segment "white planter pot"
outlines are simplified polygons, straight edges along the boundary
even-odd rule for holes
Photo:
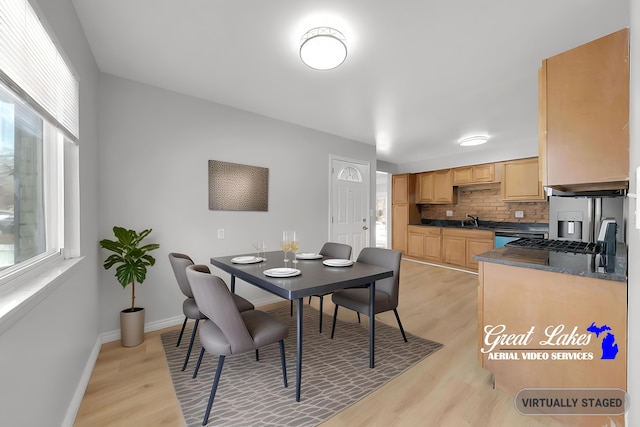
[[[120,315],[121,341],[122,346],[127,347],[132,347],[141,344],[144,340],[144,335],[145,313],[144,308],[135,307],[133,312],[129,309],[121,310]]]

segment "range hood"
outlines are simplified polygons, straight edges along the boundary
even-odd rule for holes
[[[604,190],[596,190],[574,191],[566,191],[554,188],[549,187],[545,187],[545,191],[547,196],[563,197],[624,197],[628,194],[626,189]]]

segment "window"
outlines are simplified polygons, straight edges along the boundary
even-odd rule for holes
[[[78,163],[78,121],[79,98],[77,81],[27,0],[3,0],[0,4],[0,286],[55,257],[79,255]]]

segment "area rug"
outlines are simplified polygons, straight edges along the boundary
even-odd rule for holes
[[[289,305],[267,311],[289,327],[289,337],[284,341],[289,387],[284,389],[280,361],[279,348],[277,344],[260,349],[260,360],[256,361],[254,352],[226,357],[208,424],[212,426],[316,426],[359,400],[441,348],[442,344],[424,339],[407,333],[408,343],[404,342],[398,329],[376,321],[375,369],[369,368],[368,321],[365,316],[362,324],[341,321],[338,317],[334,339],[330,339],[332,316],[324,314],[322,334],[318,332],[319,311],[308,305],[304,306],[301,402],[295,402],[296,352],[296,335],[295,314],[291,318]],[[201,347],[197,338],[187,370],[181,371],[192,330],[187,328],[180,347],[176,347],[179,329],[161,335],[175,391],[187,426],[201,426],[217,363],[217,357],[206,352],[196,380],[192,376]]]

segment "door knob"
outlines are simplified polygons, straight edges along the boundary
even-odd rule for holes
[[[364,230],[368,230],[368,228],[366,225],[361,228]]]

